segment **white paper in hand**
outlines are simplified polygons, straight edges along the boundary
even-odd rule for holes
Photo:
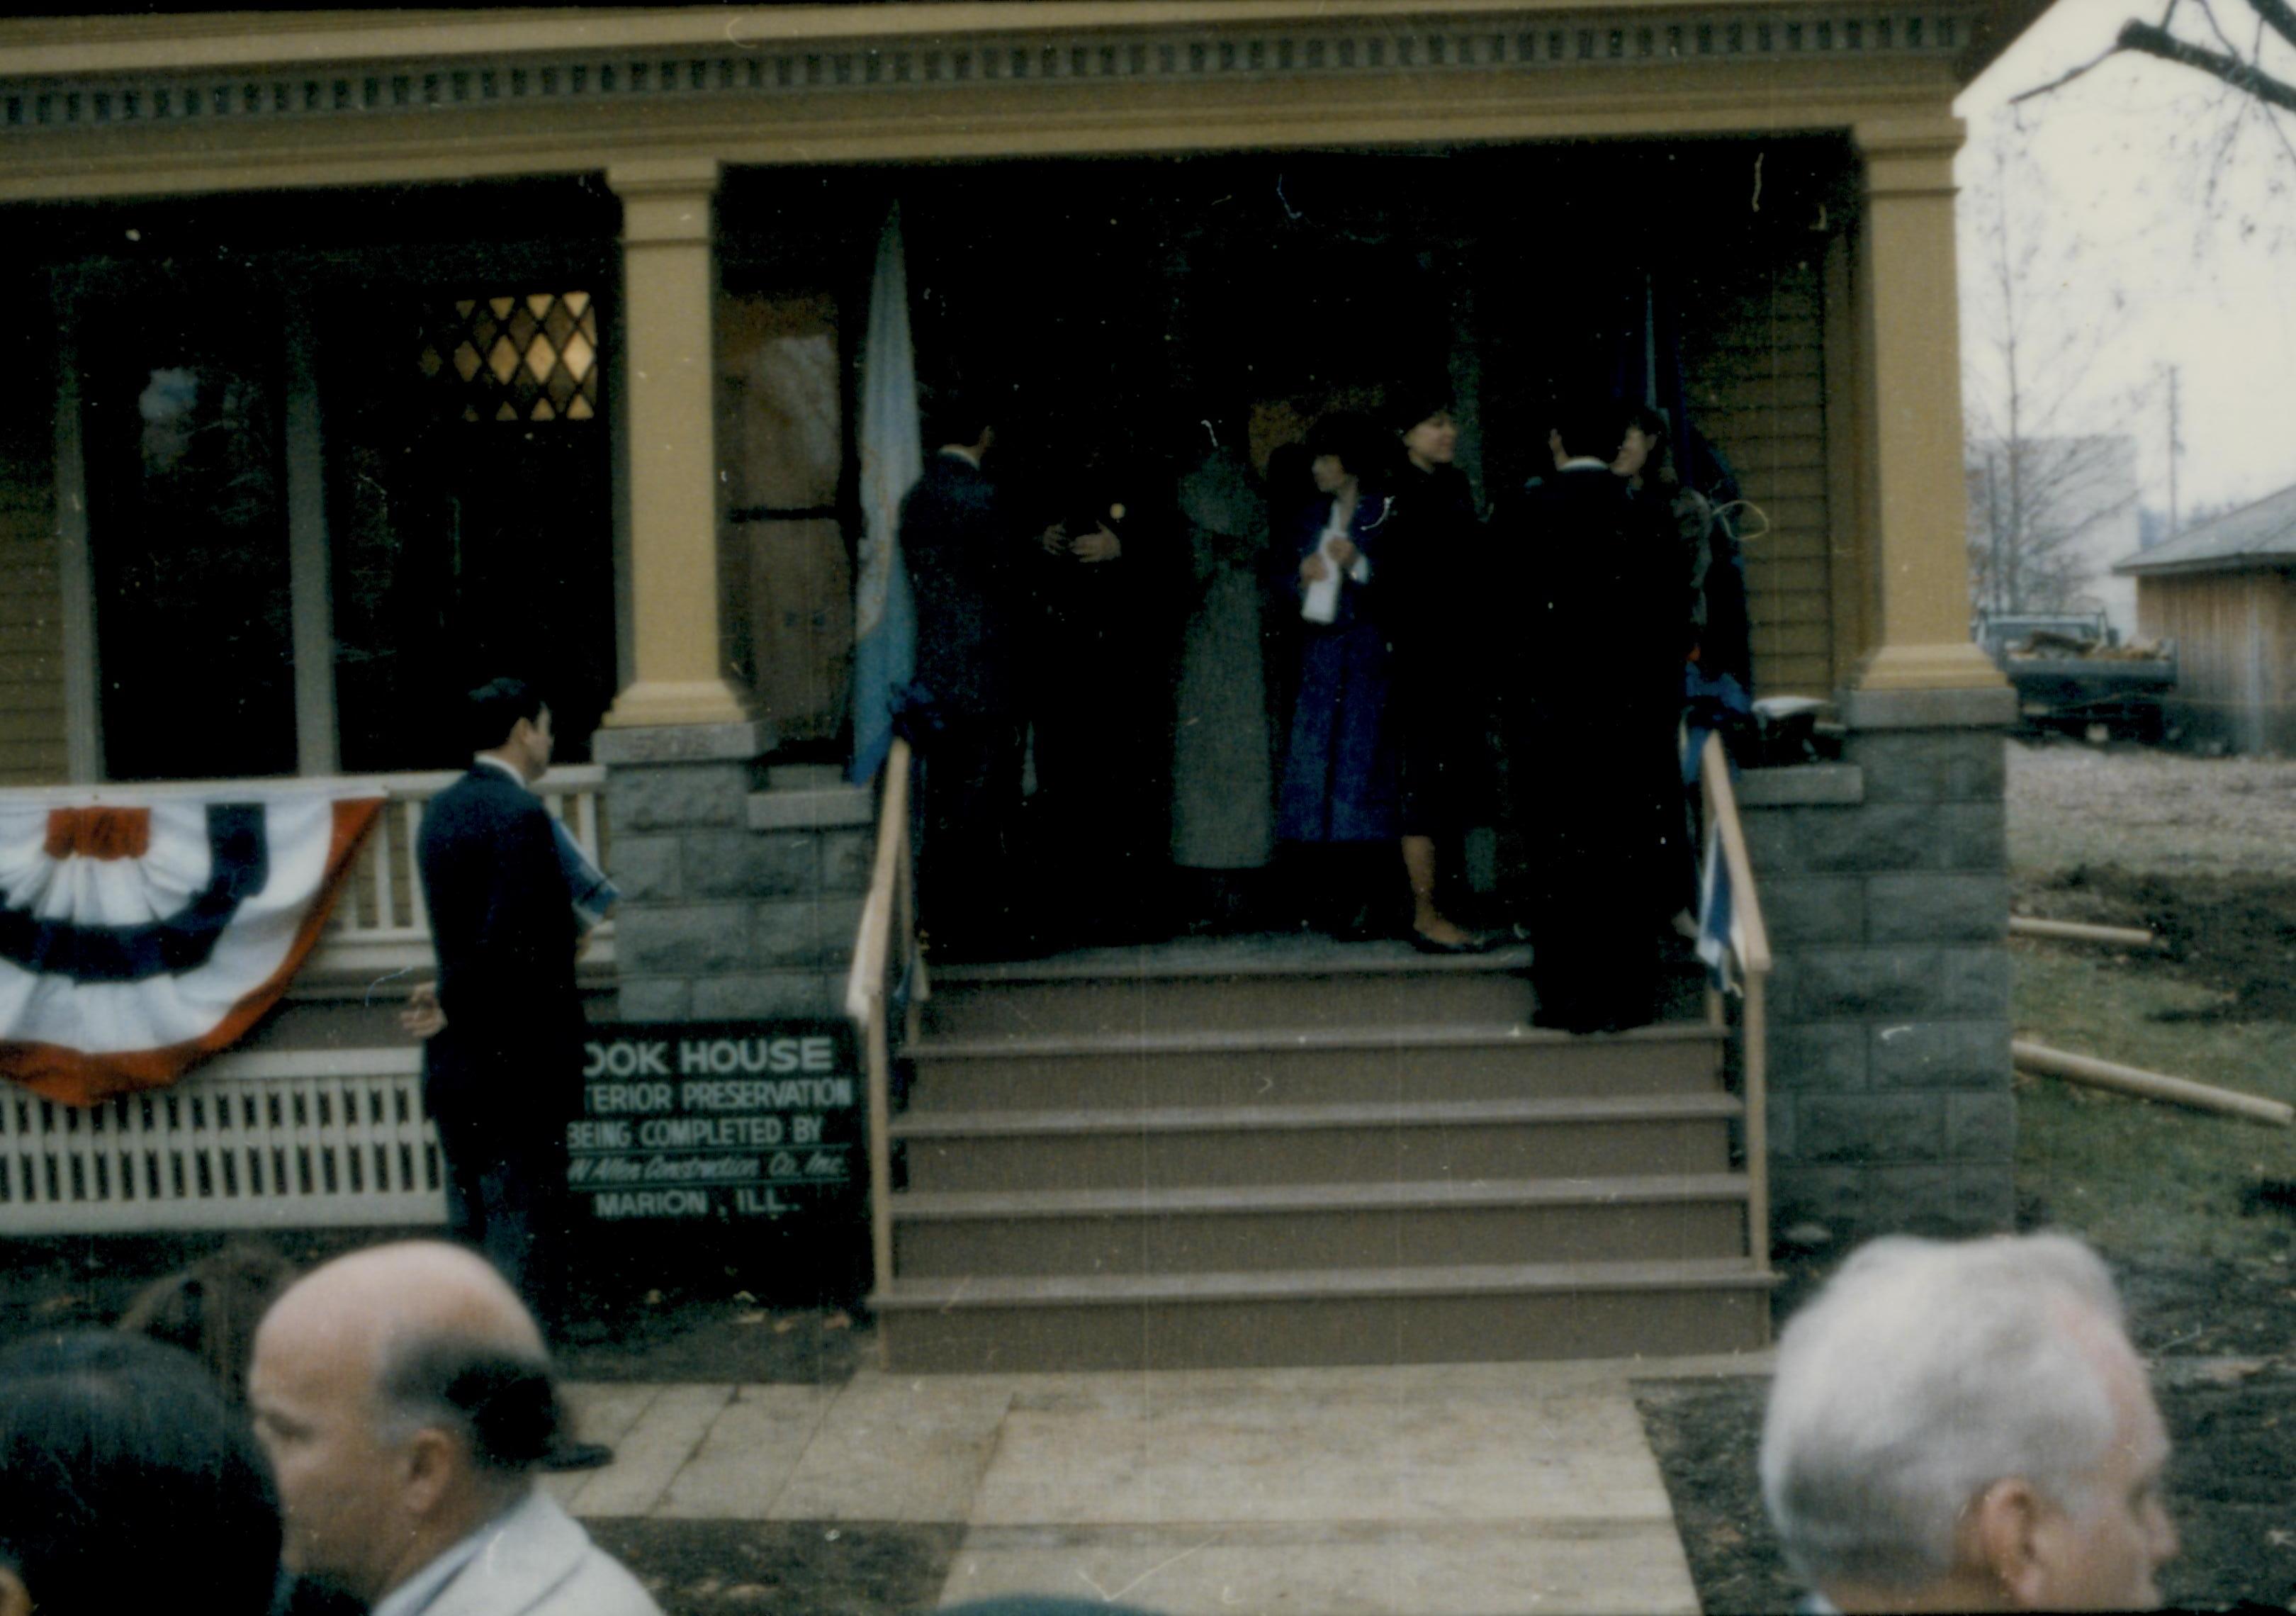
[[[1321,538],[1316,554],[1324,563],[1324,576],[1308,584],[1303,595],[1300,613],[1303,620],[1319,624],[1331,624],[1336,620],[1343,572],[1332,554],[1334,540],[1341,536],[1327,529]]]

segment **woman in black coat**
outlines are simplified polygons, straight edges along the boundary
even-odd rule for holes
[[[1398,429],[1403,462],[1395,477],[1394,532],[1389,546],[1389,623],[1393,651],[1393,708],[1402,757],[1401,854],[1414,903],[1408,939],[1423,953],[1477,952],[1485,943],[1442,914],[1438,899],[1439,849],[1457,850],[1471,820],[1477,774],[1486,748],[1483,693],[1477,676],[1470,606],[1489,587],[1482,529],[1466,476],[1453,463],[1458,431],[1446,400],[1411,395],[1390,416]]]

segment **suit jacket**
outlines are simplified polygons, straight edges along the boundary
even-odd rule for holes
[[[629,1571],[593,1543],[585,1530],[538,1486],[525,1500],[489,1527],[489,1538],[424,1609],[421,1616],[661,1616],[657,1604]]]
[[[577,922],[548,814],[539,799],[498,768],[480,763],[429,803],[417,838],[416,857],[439,964],[439,993],[448,1027],[430,1041],[428,1101],[464,1116],[531,1109],[530,1085],[519,1079],[524,1070],[562,1071],[568,1084],[575,1080],[584,1022],[574,973]]]
[[[977,466],[959,455],[942,452],[929,458],[920,480],[903,499],[898,540],[911,578],[917,622],[915,679],[946,711],[991,717],[1012,715],[1018,704],[1019,677],[1014,663],[1021,618],[1020,542],[991,480]]]

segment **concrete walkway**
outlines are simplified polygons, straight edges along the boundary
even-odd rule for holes
[[[576,1514],[789,1522],[955,1523],[965,1529],[941,1592],[941,1603],[1021,1591],[1131,1603],[1172,1616],[1239,1616],[1254,1612],[1464,1616],[1540,1611],[1695,1612],[1699,1608],[1667,1495],[1632,1399],[1632,1380],[1765,1372],[1767,1354],[1723,1359],[1269,1371],[898,1378],[865,1369],[846,1385],[582,1385],[570,1389],[586,1435],[617,1446],[614,1466],[550,1483]]]

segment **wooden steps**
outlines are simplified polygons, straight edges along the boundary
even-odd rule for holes
[[[895,1122],[894,1137],[905,1142],[909,1185],[919,1192],[1086,1188],[1136,1177],[1145,1187],[1358,1181],[1387,1173],[1400,1180],[1487,1179],[1518,1174],[1712,1173],[1726,1169],[1727,1141],[1710,1123],[1739,1115],[1738,1100],[1718,1092],[1597,1097],[1528,1098],[1041,1111],[914,1112]]]
[[[987,1269],[1004,1275],[1244,1272],[1355,1266],[1375,1253],[1400,1265],[1519,1262],[1527,1254],[1568,1254],[1591,1260],[1725,1257],[1744,1251],[1744,1180],[1726,1174],[1615,1179],[1376,1180],[1357,1183],[905,1195],[896,1227],[896,1269],[903,1276],[954,1277]]]
[[[952,1038],[931,1036],[908,1052],[914,1077],[911,1110],[1004,1108],[1049,1110],[1126,1104],[1144,1106],[1301,1103],[1698,1092],[1718,1082],[1719,1048],[1699,1023],[1669,1023],[1621,1034],[1575,1038],[1517,1022],[1226,1030],[983,1035]]]
[[[892,1127],[906,1185],[893,1198],[894,1275],[873,1299],[893,1368],[916,1371],[1389,1362],[1726,1350],[1766,1341],[1768,1280],[1748,1255],[1748,1183],[1730,1156],[1740,1102],[1723,1088],[1720,1033],[1695,1020],[1584,1038],[1529,1028],[1526,956],[1422,956],[1400,947],[1263,938],[938,972],[910,1061],[906,1108]]]
[[[897,1367],[913,1373],[1425,1363],[1699,1354],[1758,1347],[1767,1341],[1770,1281],[1742,1259],[1708,1261],[1336,1269],[1273,1274],[908,1280],[874,1302]]]
[[[1528,1020],[1531,996],[1520,971],[1529,964],[1528,949],[1478,956],[1427,956],[1396,943],[1345,946],[1307,939],[1298,948],[1184,947],[1095,950],[1045,961],[983,965],[936,972],[925,1017],[929,1034],[955,1038],[992,1035],[1100,1034],[1325,1028],[1378,1029],[1406,1024],[1502,1026]]]

